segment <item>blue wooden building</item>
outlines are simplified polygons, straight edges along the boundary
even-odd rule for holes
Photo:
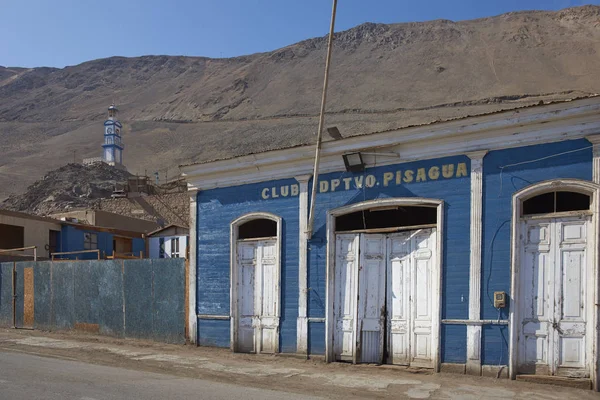
[[[600,148],[600,96],[545,104],[329,141],[323,143],[312,230],[308,222],[315,146],[294,147],[182,167],[191,187],[190,272],[190,334],[201,345],[228,347],[238,352],[290,353],[324,356],[327,362],[380,363],[397,364],[480,375],[515,377],[521,373],[586,379],[598,387],[600,335],[598,328],[599,278]]]

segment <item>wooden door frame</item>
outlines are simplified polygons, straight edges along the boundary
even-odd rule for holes
[[[524,201],[547,192],[562,191],[577,192],[591,197],[590,209],[592,213],[591,222],[591,231],[587,238],[594,241],[588,244],[588,248],[591,249],[590,255],[591,275],[594,279],[588,285],[587,297],[585,301],[589,304],[588,315],[588,326],[594,327],[593,337],[586,339],[592,342],[592,354],[588,364],[594,390],[598,391],[598,384],[600,379],[598,361],[598,351],[600,344],[600,338],[597,326],[599,320],[597,303],[599,303],[599,270],[598,265],[600,254],[600,240],[598,240],[600,225],[598,219],[600,212],[600,185],[592,182],[576,179],[556,179],[540,182],[530,185],[513,194],[512,203],[511,236],[511,281],[509,321],[509,375],[511,379],[516,379],[518,359],[518,344],[520,317],[519,312],[519,281],[521,257],[522,236],[522,206]]]
[[[263,212],[254,212],[242,216],[231,222],[230,227],[230,325],[230,348],[232,352],[237,352],[238,322],[238,294],[236,289],[238,286],[238,276],[237,247],[239,232],[239,227],[244,224],[251,221],[261,219],[265,219],[273,221],[277,223],[276,234],[276,247],[277,255],[276,272],[277,276],[275,280],[278,288],[278,296],[280,297],[276,307],[276,317],[280,322],[281,318],[281,266],[282,218],[274,214]],[[279,337],[275,349],[275,353],[279,353],[280,342]]]
[[[334,307],[335,289],[334,281],[335,277],[335,261],[336,235],[335,218],[343,215],[365,210],[397,206],[402,207],[418,206],[435,207],[437,211],[436,236],[436,249],[437,257],[432,266],[432,291],[434,298],[432,306],[432,364],[435,372],[439,372],[441,356],[441,314],[442,292],[442,272],[444,221],[444,201],[438,199],[416,198],[390,198],[370,200],[353,204],[327,211],[327,223],[326,227],[327,243],[326,276],[326,329],[325,354],[326,362],[335,362],[333,342],[335,334]],[[356,354],[356,348],[353,353]]]

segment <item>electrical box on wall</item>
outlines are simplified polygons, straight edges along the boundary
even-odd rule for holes
[[[494,292],[494,307],[497,308],[505,308],[506,306],[506,293],[502,291],[503,292]]]

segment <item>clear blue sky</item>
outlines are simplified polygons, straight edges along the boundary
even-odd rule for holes
[[[0,65],[29,67],[42,66],[62,67],[109,56],[135,56],[153,54],[228,57],[276,49],[312,37],[325,35],[328,30],[332,0],[125,0],[106,1],[92,0],[0,0]],[[510,11],[537,9],[553,10],[585,4],[600,4],[599,0],[340,0],[336,31],[347,29],[364,22],[380,22],[387,23],[439,19],[462,20],[494,15]]]

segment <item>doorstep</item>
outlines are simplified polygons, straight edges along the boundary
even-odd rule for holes
[[[560,386],[574,388],[590,390],[592,389],[592,383],[590,379],[574,378],[562,377],[554,376],[532,375],[517,375],[516,378],[519,381],[542,384],[547,384]]]

